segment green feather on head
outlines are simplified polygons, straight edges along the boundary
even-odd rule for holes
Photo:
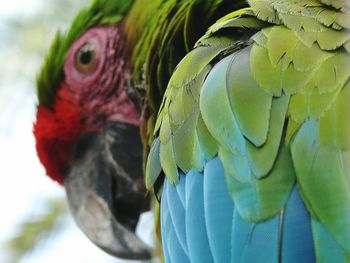
[[[68,31],[64,33],[57,31],[51,46],[41,69],[37,77],[37,91],[39,103],[40,105],[51,106],[59,84],[63,78],[63,67],[66,55],[70,47],[74,41],[88,29],[97,25],[112,24],[120,22],[123,17],[132,5],[133,0],[95,0],[90,6],[80,11],[72,23]]]

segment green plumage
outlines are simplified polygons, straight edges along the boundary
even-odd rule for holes
[[[194,49],[180,62],[168,85],[158,117],[155,132],[160,137],[158,161],[153,155],[154,164],[160,163],[169,181],[175,185],[178,181],[178,168],[187,173],[191,168],[202,172],[204,164],[214,156],[218,155],[224,167],[228,189],[242,218],[250,222],[262,222],[280,213],[295,183],[299,185],[302,196],[313,221],[313,231],[317,258],[322,262],[322,241],[325,235],[332,235],[344,251],[344,259],[350,256],[350,187],[349,183],[350,155],[350,129],[348,111],[350,96],[350,38],[349,29],[350,5],[348,1],[260,0],[250,0],[251,8],[233,12],[216,22],[197,43]],[[147,168],[147,182],[155,182],[159,169]],[[154,166],[151,160],[147,166]]]

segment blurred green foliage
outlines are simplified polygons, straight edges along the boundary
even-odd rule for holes
[[[62,225],[63,220],[62,220],[67,213],[65,202],[61,199],[52,199],[50,200],[46,200],[46,211],[39,215],[35,215],[24,219],[20,224],[17,232],[12,239],[8,241],[8,248],[10,253],[11,259],[10,259],[13,263],[17,262],[24,256],[29,252],[34,250],[38,244],[42,244],[51,234],[59,230]]]

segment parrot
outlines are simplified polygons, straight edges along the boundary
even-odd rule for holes
[[[116,1],[95,0],[92,5],[79,13],[66,34],[57,33],[37,80],[39,102],[34,131],[38,155],[49,177],[64,185],[72,214],[82,231],[98,246],[115,256],[133,259],[148,259],[151,251],[135,234],[135,228],[141,213],[153,207],[156,215],[156,230],[160,238],[165,262],[350,262],[350,190],[349,179],[350,159],[350,128],[347,111],[350,94],[350,2],[346,0],[156,0]],[[158,202],[151,202],[149,192],[154,192]]]

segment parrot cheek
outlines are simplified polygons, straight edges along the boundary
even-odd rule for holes
[[[149,249],[135,234],[136,227],[140,214],[149,209],[149,201],[146,195],[146,191],[143,186],[142,163],[142,144],[135,139],[130,141],[128,136],[139,136],[137,126],[118,123],[109,126],[103,131],[83,134],[79,139],[76,145],[75,153],[68,172],[65,177],[64,183],[71,212],[77,224],[93,243],[111,255],[127,259],[147,259],[151,257]]]

